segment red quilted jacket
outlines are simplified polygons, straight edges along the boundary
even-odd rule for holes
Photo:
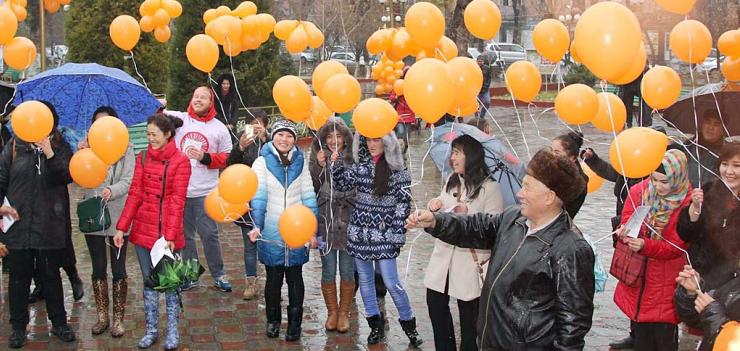
[[[394,92],[392,92],[389,99],[396,109],[399,116],[399,123],[412,124],[416,122],[416,114],[412,111],[403,95],[399,96]]]
[[[165,147],[159,150],[154,150],[149,146],[146,153],[146,160],[142,166],[142,152],[137,157],[133,178],[126,203],[117,225],[117,229],[125,232],[131,228],[129,240],[133,243],[145,248],[150,249],[163,232],[166,241],[174,241],[176,250],[183,248],[185,244],[183,228],[183,218],[187,189],[191,172],[190,160],[177,148],[172,139]],[[166,183],[163,195],[163,181],[166,177]],[[160,216],[161,218],[161,232],[160,229]]]
[[[679,323],[674,302],[674,293],[676,286],[676,278],[687,262],[685,253],[663,240],[653,240],[648,238],[646,228],[644,224],[639,237],[645,239],[645,244],[639,252],[648,258],[643,283],[635,287],[629,287],[619,281],[615,291],[614,300],[618,306],[632,321],[641,322],[668,323],[675,324]],[[663,238],[686,250],[687,244],[682,241],[677,233],[677,223],[682,208],[689,205],[691,200],[691,191],[689,190],[680,208],[674,210],[667,225],[662,232]],[[635,204],[629,200],[631,196],[639,207],[643,193],[648,187],[649,179],[633,186],[630,190],[630,197],[626,200],[622,215],[622,225],[627,222],[635,210]]]

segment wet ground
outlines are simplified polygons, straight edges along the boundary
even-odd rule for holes
[[[365,341],[369,330],[363,316],[362,301],[359,294],[353,307],[350,333],[342,334],[324,331],[323,324],[326,313],[319,285],[321,268],[318,253],[312,253],[311,260],[304,268],[306,295],[302,340],[290,344],[281,339],[268,339],[264,334],[264,303],[262,298],[245,302],[240,298],[244,287],[243,247],[241,234],[235,225],[224,225],[221,240],[227,273],[234,287],[233,293],[224,293],[211,288],[212,281],[207,272],[201,279],[201,286],[183,294],[184,311],[180,322],[181,350],[403,350],[408,348],[408,341],[399,324],[397,312],[389,296],[384,308],[388,317],[387,338],[384,343],[369,348]],[[141,298],[141,276],[136,259],[131,249],[127,262],[130,285],[125,325],[127,330],[123,338],[113,339],[108,335],[92,336],[90,330],[97,319],[89,281],[91,271],[89,255],[82,236],[77,232],[74,239],[79,269],[85,283],[86,295],[80,302],[73,302],[70,285],[64,276],[65,300],[70,323],[78,333],[78,341],[66,344],[49,335],[49,327],[43,302],[32,306],[27,349],[80,350],[132,350],[144,332],[144,316]],[[493,108],[492,112],[504,132],[494,126],[494,133],[499,137],[506,135],[521,158],[528,159],[524,139],[532,152],[550,143],[549,139],[568,131],[549,111],[520,109],[521,126],[513,109]],[[405,281],[416,317],[419,332],[425,341],[421,349],[434,350],[431,326],[426,307],[423,277],[428,258],[433,248],[433,238],[415,231],[408,234],[408,240],[398,261],[399,274]],[[608,343],[626,336],[628,321],[612,302],[616,281],[611,277],[604,292],[596,294],[592,329],[586,339],[586,350],[608,350]],[[441,186],[441,177],[431,161],[420,162],[428,147],[424,142],[427,132],[412,133],[410,152],[413,178],[416,184],[412,189],[417,206],[424,206],[428,199],[437,195]],[[609,218],[614,214],[614,201],[611,184],[607,183],[600,190],[589,195],[576,220],[578,227],[594,239],[603,237],[610,232]],[[0,283],[0,349],[5,349],[10,331],[7,303],[7,274],[2,274]],[[584,146],[593,147],[597,153],[606,157],[611,136],[589,127],[583,127],[587,140]],[[611,239],[596,244],[600,260],[608,271],[611,255]],[[681,350],[694,350],[696,343],[694,337],[682,336]],[[453,318],[458,321],[456,303],[452,302]],[[283,297],[287,302],[287,292],[284,287]],[[286,318],[283,310],[283,333]],[[166,325],[162,319],[159,326]]]

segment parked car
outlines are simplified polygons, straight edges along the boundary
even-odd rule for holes
[[[288,52],[284,44],[281,44],[279,51],[281,55],[290,55],[292,60],[296,62],[300,61],[303,66],[310,63],[314,63],[317,59],[318,55],[315,49],[307,49],[300,53],[295,53],[293,54]]]
[[[486,50],[494,52],[496,55],[496,59],[495,64],[501,66],[508,66],[514,62],[522,60],[527,60],[527,52],[521,45],[512,43],[490,43],[486,46]]]
[[[345,65],[350,72],[354,71],[358,67],[358,63],[354,54],[350,52],[333,52],[328,59],[337,61]]]

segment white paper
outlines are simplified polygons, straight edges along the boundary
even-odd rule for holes
[[[14,219],[10,216],[3,216],[2,219],[2,228],[4,233],[8,233],[7,232],[16,221],[15,219]],[[11,207],[11,205],[7,197],[5,197],[3,202],[3,206]]]
[[[201,150],[202,148],[203,143],[195,140],[191,138],[186,138],[184,141],[182,146],[183,152],[185,152],[191,147],[195,148],[197,150]]]
[[[627,236],[633,238],[637,238],[639,235],[640,229],[643,222],[647,216],[649,212],[650,208],[649,206],[638,206],[635,210],[631,217],[625,225],[625,231]]]
[[[152,262],[152,266],[155,267],[161,260],[165,256],[175,259],[171,251],[167,245],[167,241],[165,239],[163,235],[155,242],[150,252],[150,257]]]

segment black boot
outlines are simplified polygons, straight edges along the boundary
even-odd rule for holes
[[[26,343],[27,339],[27,334],[25,329],[21,330],[13,330],[11,335],[8,341],[8,347],[14,349],[22,348]]]
[[[297,341],[300,339],[302,330],[301,326],[302,322],[303,308],[301,307],[292,307],[288,306],[288,324],[286,333],[285,338],[286,341]]]
[[[371,330],[368,336],[367,341],[370,345],[379,343],[385,337],[384,333],[384,329],[385,323],[384,317],[381,313],[381,315],[376,315],[366,318],[366,319]]]
[[[615,350],[628,349],[632,349],[634,346],[634,341],[631,334],[630,335],[623,339],[618,341],[613,342],[609,344],[610,348]]]
[[[267,321],[266,326],[266,334],[268,338],[276,338],[279,336],[281,319],[281,315],[280,306],[274,307],[268,307],[266,310]]]
[[[422,338],[419,335],[416,329],[416,321],[415,317],[409,320],[405,321],[399,319],[399,323],[401,324],[403,330],[409,339],[411,345],[416,347],[420,346],[423,342]]]
[[[84,288],[83,283],[79,276],[76,266],[72,265],[72,266],[63,267],[70,281],[72,287],[73,295],[74,300],[77,301],[81,300],[84,296]]]

